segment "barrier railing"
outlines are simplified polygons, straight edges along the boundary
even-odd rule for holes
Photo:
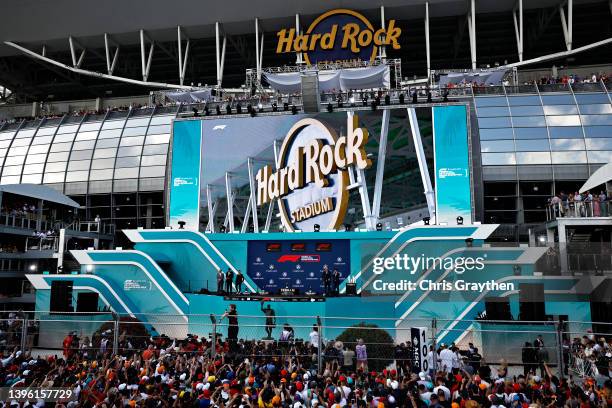
[[[578,218],[601,217],[612,217],[612,203],[609,201],[582,201],[568,202],[551,203],[546,206],[547,221],[551,221],[560,218]]]
[[[230,325],[226,315],[146,315],[120,316],[114,313],[82,313],[4,312],[0,321],[0,351],[12,351],[16,348],[37,355],[62,355],[69,357],[76,353],[83,353],[92,360],[107,354],[134,355],[152,346],[155,353],[202,354],[210,356],[238,352],[254,361],[283,357],[296,359],[301,364],[322,372],[340,367],[351,369],[361,368],[377,371],[392,367],[402,373],[425,371],[470,369],[477,373],[484,366],[511,375],[533,372],[543,376],[546,366],[557,371],[557,375],[597,376],[600,371],[599,357],[610,351],[611,323],[572,321],[536,321],[462,320],[463,328],[458,328],[452,320],[420,318],[399,321],[394,318],[335,317],[266,315],[237,315],[238,325]],[[444,348],[450,349],[453,355],[437,353]]]

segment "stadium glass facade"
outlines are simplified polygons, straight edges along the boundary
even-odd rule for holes
[[[486,88],[487,95],[475,95],[473,100],[478,124],[480,159],[482,164],[484,221],[522,225],[546,221],[545,207],[546,200],[556,193],[576,191],[595,170],[612,160],[612,103],[609,93],[598,84],[579,84],[572,87],[565,84],[550,85]]]
[[[117,228],[159,228],[164,226],[163,195],[171,123],[177,112],[177,107],[167,108],[143,109],[120,112],[111,111],[103,115],[69,116],[47,120],[16,123],[0,129],[0,162],[3,163],[0,184],[32,183],[48,185],[70,196],[87,208],[82,218],[93,219],[98,215],[103,221],[116,224]]]
[[[525,234],[530,225],[546,221],[545,203],[554,193],[576,191],[595,170],[612,159],[612,102],[609,90],[598,84],[579,84],[572,86],[557,84],[552,85],[474,88],[472,97],[459,97],[470,104],[472,109],[473,164],[476,172],[480,174],[475,183],[477,218],[487,223],[511,224],[518,227],[517,237]],[[164,194],[171,123],[180,110],[189,111],[189,106],[178,107],[174,106],[111,112],[101,115],[70,116],[9,124],[0,129],[0,184],[32,183],[48,185],[70,196],[87,209],[81,218],[93,219],[98,215],[104,222],[113,223],[119,228],[160,228],[164,226]]]

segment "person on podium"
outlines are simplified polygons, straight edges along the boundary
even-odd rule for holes
[[[324,265],[322,273],[322,278],[324,286],[324,293],[327,297],[330,293],[331,283],[332,278],[331,273],[327,265]]]
[[[225,276],[226,289],[226,293],[231,296],[232,292],[233,276],[233,272],[229,267],[228,269]]]
[[[276,325],[275,313],[274,309],[272,309],[270,303],[264,309],[264,302],[262,299],[261,306],[261,310],[266,317],[265,328],[267,334],[266,339],[272,339],[272,332]]]
[[[340,295],[339,294],[339,290],[341,278],[341,275],[339,271],[335,268],[334,269],[332,275],[332,280],[333,294],[336,296]]]

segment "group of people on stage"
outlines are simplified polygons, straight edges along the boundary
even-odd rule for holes
[[[239,269],[235,270],[228,268],[225,274],[220,268],[217,272],[216,278],[217,284],[217,293],[231,295],[234,293],[238,294],[242,293],[242,286],[245,280],[244,276]],[[340,291],[340,284],[342,279],[342,275],[338,269],[330,270],[328,266],[324,264],[322,271],[321,279],[323,284],[325,296],[338,296]]]
[[[217,293],[225,293],[231,295],[235,288],[235,293],[240,294],[242,291],[242,285],[244,282],[244,276],[239,269],[235,272],[229,267],[225,274],[223,273],[221,269],[218,270],[216,278],[217,282]]]
[[[333,295],[334,296],[339,296],[340,284],[342,279],[341,273],[335,268],[331,272],[328,266],[324,265],[322,272],[321,278],[323,282],[324,288],[324,294],[327,296]]]

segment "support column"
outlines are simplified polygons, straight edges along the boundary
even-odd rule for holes
[[[300,25],[300,18],[299,14],[295,14],[295,30],[296,36],[301,34]],[[298,64],[302,64],[303,62],[303,56],[301,52],[297,51],[296,52],[296,63]]]
[[[214,211],[212,199],[212,187],[209,183],[206,186],[206,191],[207,205],[209,221],[207,227],[210,232],[215,232],[214,215]]]
[[[414,108],[407,108],[408,114],[415,151],[417,158],[427,204],[430,216],[433,222],[436,223],[435,193],[432,187],[430,176],[422,143],[422,140],[415,110]]]
[[[431,63],[430,44],[430,40],[429,17],[429,2],[425,2],[425,34],[426,54],[427,74],[428,82],[431,75]]]
[[[383,183],[386,152],[388,132],[390,117],[390,109],[384,109],[383,114],[380,137],[379,140],[379,148],[377,160],[377,165],[375,181],[373,202],[372,211],[372,215],[377,223],[380,219],[380,215],[381,199]]]
[[[475,0],[470,0],[470,10],[468,16],[468,27],[470,43],[471,58],[472,66],[472,70],[475,70],[477,65],[476,56],[477,55],[476,50],[476,33],[475,4]]]
[[[573,0],[567,0],[567,9],[568,7],[567,15],[567,19],[566,17],[565,8],[564,10],[565,3],[562,3],[559,7],[559,12],[561,20],[563,32],[567,50],[572,51],[573,18]]]
[[[227,201],[227,212],[228,228],[228,232],[233,233],[234,231],[234,227],[233,204],[233,200],[231,182],[231,175],[228,171],[225,174],[226,189]]]
[[[515,31],[519,61],[523,62],[523,0],[518,0],[517,7],[518,7],[519,15],[518,22],[517,17],[516,9],[513,10],[513,19]]]
[[[250,198],[251,209],[253,218],[253,225],[255,233],[259,232],[258,217],[257,205],[256,196],[256,185],[254,175],[254,170],[253,161],[252,157],[247,159],[248,172],[249,176]],[[249,222],[245,219],[245,224]]]
[[[559,246],[559,254],[560,260],[561,274],[569,274],[568,268],[567,249],[567,236],[565,223],[557,221],[557,226]]]
[[[259,19],[255,17],[255,28],[256,42],[255,41],[256,48],[256,71],[258,83],[261,79],[261,60],[260,47],[260,43],[259,30],[260,32],[259,23]]]
[[[385,13],[385,9],[383,5],[380,6],[381,26],[382,30],[384,31],[386,27]],[[379,56],[382,60],[386,58],[386,46],[382,44],[379,48]],[[384,38],[384,34],[380,36]]]

